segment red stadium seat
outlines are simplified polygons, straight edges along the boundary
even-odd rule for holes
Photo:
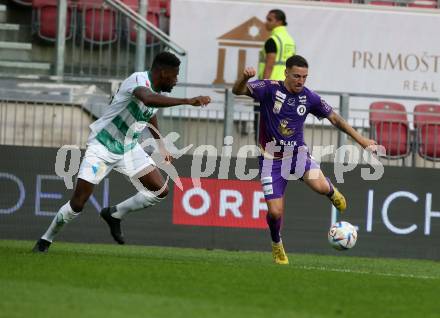
[[[149,0],[147,8],[148,12],[146,17],[148,21],[154,25],[154,26],[159,27],[160,2],[157,0]],[[129,40],[132,44],[136,44],[136,36],[137,32],[135,26],[135,24],[130,21],[127,21],[128,25]],[[133,10],[138,11],[138,5],[136,0],[124,0],[123,2],[132,8]],[[146,43],[147,45],[151,45],[155,42],[153,36],[147,32]]]
[[[57,31],[57,0],[32,0],[32,6],[34,11],[33,14],[33,27],[40,38],[50,41],[56,41]],[[72,20],[72,12],[71,3],[69,0],[68,4],[66,20],[66,39],[71,38],[72,34],[71,22]]]
[[[159,21],[160,5],[159,7],[160,2],[157,0],[149,0],[147,8],[148,12],[147,13],[147,20],[155,26],[159,28]],[[135,24],[127,20],[129,37],[129,41],[133,44],[137,43],[136,42],[136,36],[137,32],[135,26]],[[138,11],[138,0],[123,0],[123,2],[136,12]],[[155,42],[153,36],[147,32],[146,42],[148,46]]]
[[[165,15],[166,17],[170,17],[171,11],[171,0],[161,0],[160,3],[160,8],[165,11]]]
[[[122,0],[122,2],[128,6],[133,10],[137,12],[138,10],[138,0]]]
[[[161,6],[160,0],[148,0],[148,11],[156,14],[160,14]]]
[[[78,9],[81,13],[82,31],[82,36],[85,41],[95,44],[108,44],[117,41],[117,33],[116,29],[117,25],[117,15],[115,11],[103,6],[104,2],[103,0],[78,0]]]
[[[147,20],[155,26],[159,28],[159,18],[157,14],[151,12],[147,12]],[[134,24],[130,23],[130,42],[134,44],[136,43],[137,32]],[[154,36],[147,31],[146,41],[147,45],[152,45],[155,41]]]
[[[427,8],[437,8],[437,1],[431,0],[416,0],[408,4],[408,7]]]
[[[402,158],[408,155],[410,151],[410,137],[409,124],[405,107],[401,104],[393,102],[375,102],[370,105],[370,111],[369,115],[371,138],[375,139],[378,143],[386,148],[386,156],[390,158]]]
[[[415,107],[414,112],[414,124],[416,131],[416,139],[418,152],[420,156],[426,159],[435,161],[440,160],[440,105],[430,104],[420,104]]]

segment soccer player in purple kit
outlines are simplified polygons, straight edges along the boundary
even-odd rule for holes
[[[316,93],[304,86],[308,73],[308,62],[301,56],[295,55],[286,60],[285,81],[258,80],[247,83],[249,79],[256,75],[255,68],[247,67],[240,78],[234,84],[233,93],[237,95],[246,95],[255,99],[260,105],[260,122],[259,145],[261,152],[259,159],[261,181],[268,208],[267,220],[272,241],[272,253],[274,262],[278,264],[289,264],[288,258],[284,250],[280,232],[285,201],[284,194],[290,174],[302,180],[313,190],[320,194],[327,196],[335,207],[342,213],[346,208],[346,201],[343,195],[332,184],[329,178],[325,177],[320,168],[309,153],[303,137],[303,129],[306,118],[309,113],[319,118],[326,118],[337,128],[350,136],[361,146],[365,148],[375,145],[375,141],[362,136],[356,131],[340,116]]]

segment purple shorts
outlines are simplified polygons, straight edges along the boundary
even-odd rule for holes
[[[285,189],[289,180],[302,180],[302,178],[306,172],[312,169],[320,169],[319,164],[313,159],[308,151],[303,152],[297,152],[293,154],[293,156],[281,159],[276,159],[272,160],[261,156],[259,158],[259,166],[261,182],[266,200],[276,199],[284,196]]]

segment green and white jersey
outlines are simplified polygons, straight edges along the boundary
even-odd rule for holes
[[[134,90],[138,87],[145,87],[152,94],[156,94],[152,87],[148,72],[136,72],[123,81],[119,89],[113,98],[108,108],[101,117],[90,125],[91,133],[88,141],[93,143],[96,140],[107,148],[110,152],[117,154],[123,154],[131,149],[137,144],[137,140],[141,133],[145,128],[147,124],[157,111],[157,108],[146,106],[133,95]]]

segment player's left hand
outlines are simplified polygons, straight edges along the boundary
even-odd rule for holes
[[[376,141],[371,139],[365,138],[364,137],[360,144],[363,148],[372,152],[375,153],[377,152],[377,145]]]
[[[245,79],[249,79],[255,76],[256,76],[256,70],[252,67],[246,67],[243,72],[243,76]]]
[[[188,104],[194,106],[198,106],[205,107],[211,102],[211,98],[208,96],[196,96],[198,97],[194,97],[190,99],[189,98]]]

